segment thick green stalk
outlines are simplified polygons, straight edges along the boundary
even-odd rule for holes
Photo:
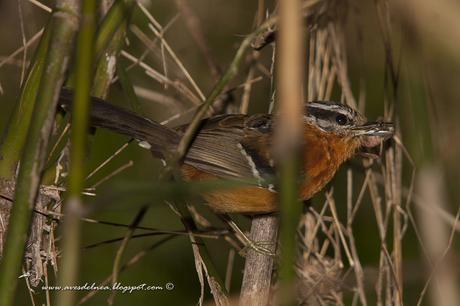
[[[124,26],[121,25],[127,22],[128,18],[131,14],[133,6],[136,2],[133,0],[117,0],[110,8],[99,27],[97,32],[97,36],[95,49],[95,53],[100,56],[102,52],[106,52],[114,38],[117,32]]]
[[[93,60],[97,61],[95,73],[93,77],[93,86],[91,92],[93,96],[105,98],[112,79],[115,72],[118,55],[124,43],[124,39],[126,34],[126,26],[132,11],[135,1],[133,0],[118,0],[113,3],[99,26],[97,30]],[[67,82],[68,86],[74,87],[75,76],[72,72]]]
[[[38,88],[41,78],[44,63],[49,41],[49,35],[51,26],[46,26],[30,66],[28,75],[21,90],[21,94],[10,119],[9,124],[0,147],[0,177],[8,178],[12,178],[15,172],[16,166],[20,158],[30,124]]]
[[[12,305],[15,291],[22,264],[25,244],[30,223],[32,209],[36,199],[45,161],[47,146],[52,128],[58,95],[63,81],[64,74],[71,51],[75,32],[78,25],[78,0],[58,0],[53,14],[51,23],[52,29],[49,46],[44,64],[43,74],[37,94],[37,98],[33,112],[34,118],[31,122],[23,152],[18,176],[14,202],[7,234],[5,251],[0,267],[0,306]]]
[[[291,284],[295,276],[294,267],[296,252],[296,236],[299,219],[302,209],[302,205],[299,201],[298,192],[298,177],[300,165],[299,160],[294,154],[289,159],[280,163],[279,168],[279,183],[280,195],[279,199],[281,207],[281,225],[280,230],[281,254],[279,278],[285,284]]]
[[[94,96],[98,97],[105,98],[106,96],[117,66],[118,55],[124,43],[124,39],[126,35],[126,23],[123,23],[114,35],[113,38],[108,45],[106,49],[102,52],[102,56],[99,56],[94,77],[94,84],[91,93]]]
[[[94,78],[94,85],[91,92],[93,96],[101,97],[105,97],[108,91],[109,86],[115,72],[118,55],[124,43],[124,39],[126,34],[126,27],[134,5],[136,1],[130,0],[118,0],[120,1],[115,1],[107,13],[98,29],[96,43],[96,49],[95,53],[98,61]]]
[[[297,228],[302,207],[299,202],[298,181],[300,165],[299,151],[301,147],[303,130],[303,76],[305,67],[303,59],[304,53],[303,47],[301,5],[299,0],[284,0],[279,2],[279,31],[277,35],[277,47],[278,55],[276,63],[277,71],[277,89],[279,101],[279,117],[275,137],[275,150],[278,162],[278,181],[281,213],[280,228],[280,235],[281,254],[279,275],[281,286],[280,302],[284,304],[293,304],[292,296],[295,276],[296,244]]]
[[[59,286],[67,286],[76,285],[78,278],[78,271],[80,254],[80,219],[83,209],[83,205],[81,196],[84,186],[84,181],[86,173],[85,160],[87,148],[87,133],[89,122],[89,106],[90,100],[89,95],[92,82],[92,66],[94,43],[96,4],[95,0],[83,0],[81,11],[81,23],[77,43],[75,83],[75,93],[72,113],[71,130],[70,162],[69,171],[68,192],[64,207],[66,217],[63,229],[63,243],[62,247],[63,255],[60,264],[58,279]],[[57,291],[57,301],[56,305],[60,306],[71,305],[75,305],[76,291],[72,290]]]

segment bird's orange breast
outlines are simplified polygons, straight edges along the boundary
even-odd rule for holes
[[[300,187],[300,199],[305,200],[310,198],[324,187],[332,178],[340,165],[354,153],[359,144],[357,140],[338,136],[331,133],[326,133],[311,125],[305,125],[304,132],[303,169],[304,177],[303,181]],[[217,212],[234,213],[270,213],[278,210],[277,205],[277,193],[264,188],[255,186],[248,186],[216,191],[203,194],[203,197],[210,207]],[[217,177],[189,165],[183,165],[181,169],[183,176],[186,180],[203,180],[216,179]]]
[[[302,200],[306,200],[310,198],[319,191],[330,181],[341,164],[346,160],[351,157],[359,146],[359,141],[353,138],[340,136],[335,134],[322,131],[315,127],[307,124],[304,129],[304,135],[305,147],[303,156],[304,168],[303,166],[304,179],[300,189],[300,196]]]

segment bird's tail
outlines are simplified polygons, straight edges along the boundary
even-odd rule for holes
[[[169,151],[173,150],[180,140],[179,134],[175,131],[158,123],[116,106],[99,98],[91,97],[90,114],[90,122],[91,126],[96,127],[105,128],[121,134],[129,136],[138,140],[146,142],[152,152],[159,156],[163,155],[163,151]],[[71,111],[73,96],[73,91],[64,88],[61,90],[59,103],[61,108],[65,111]]]

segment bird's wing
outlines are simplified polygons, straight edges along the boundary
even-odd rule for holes
[[[211,118],[204,121],[200,131],[194,140],[184,160],[184,163],[211,174],[221,177],[228,178],[235,177],[240,178],[247,177],[256,178],[262,187],[267,179],[275,175],[273,162],[270,155],[271,145],[270,141],[272,132],[271,119],[270,115],[224,115]]]

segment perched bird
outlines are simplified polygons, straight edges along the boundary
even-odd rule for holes
[[[274,116],[267,114],[244,115],[240,114],[230,114],[211,117],[202,121],[201,126],[183,160],[181,171],[184,179],[192,181],[222,178],[255,178],[257,184],[210,192],[202,195],[209,206],[217,212],[230,213],[259,214],[278,211],[276,190],[269,182],[275,175],[275,161],[273,157],[272,146],[274,127]],[[393,134],[393,124],[384,122],[367,123],[365,117],[350,107],[336,102],[317,101],[305,103],[303,135],[303,165],[301,170],[303,179],[300,188],[300,200],[307,200],[320,190],[330,181],[341,164],[352,156],[362,146],[371,147],[376,145]],[[157,158],[163,158],[165,153],[175,150],[187,125],[171,129],[151,120],[113,105],[101,99],[92,98],[90,116],[91,126],[105,128],[138,139],[143,147],[148,148]],[[63,88],[60,99],[61,107],[67,111],[71,105],[72,92]]]

